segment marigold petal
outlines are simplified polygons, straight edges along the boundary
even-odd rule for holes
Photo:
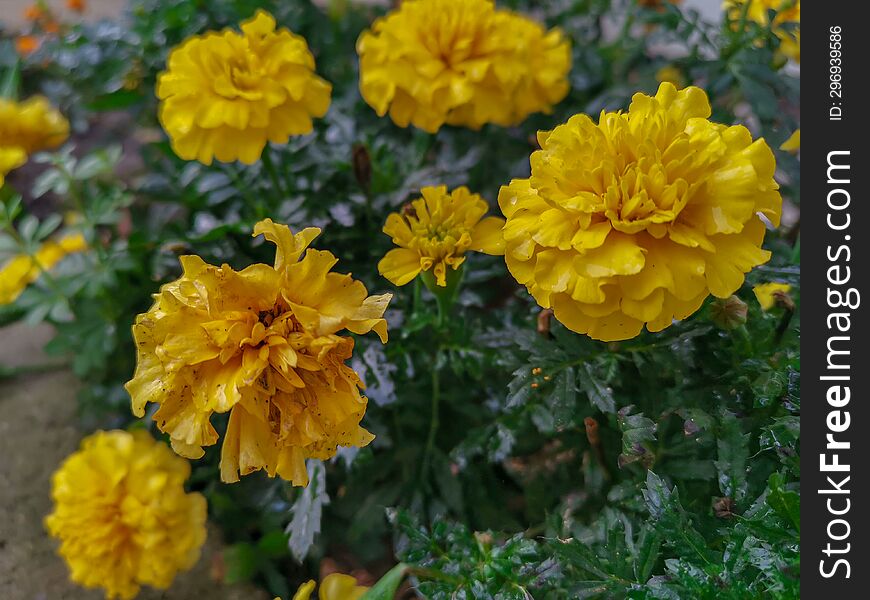
[[[314,580],[310,580],[299,587],[294,595],[292,600],[310,600],[311,595],[314,590],[316,586],[316,582]]]
[[[395,285],[400,286],[407,284],[415,278],[421,271],[421,262],[419,254],[414,251],[401,248],[394,248],[385,255],[378,264],[378,269],[379,273]]]
[[[471,231],[471,245],[469,249],[492,255],[503,255],[505,246],[502,230],[505,223],[505,219],[498,217],[487,217],[478,222]]]

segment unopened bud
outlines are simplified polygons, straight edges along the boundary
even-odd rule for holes
[[[726,330],[732,330],[746,323],[748,310],[748,305],[736,296],[733,295],[724,299],[716,299],[711,305],[710,310],[711,320],[719,327]]]
[[[361,144],[354,144],[352,151],[352,166],[355,177],[360,186],[367,192],[370,188],[372,171],[370,156],[367,147]]]

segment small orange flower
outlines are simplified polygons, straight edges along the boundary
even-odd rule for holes
[[[86,0],[67,0],[66,5],[69,10],[80,13],[84,12],[86,9]]]
[[[27,7],[24,11],[24,18],[29,21],[34,22],[39,21],[47,15],[43,7],[38,4],[34,4]]]
[[[20,36],[15,40],[15,49],[20,56],[25,57],[39,49],[41,43],[38,37],[30,35],[26,35]]]
[[[48,20],[50,21],[45,22],[42,26],[43,31],[49,34],[57,34],[60,30],[60,26],[58,22],[53,20]]]

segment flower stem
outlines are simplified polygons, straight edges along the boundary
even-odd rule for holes
[[[421,477],[424,481],[428,474],[429,467],[431,460],[431,455],[434,448],[435,440],[440,423],[440,366],[442,349],[439,346],[433,356],[433,363],[431,366],[431,410],[430,423],[423,458],[421,472]]]
[[[266,145],[262,154],[262,161],[265,169],[272,183],[273,187],[281,197],[286,197],[288,194],[281,183],[271,157],[272,146]]]

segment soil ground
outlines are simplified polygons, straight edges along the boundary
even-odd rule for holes
[[[76,426],[76,379],[66,370],[49,370],[45,373],[24,376],[0,382],[0,597],[4,600],[100,600],[103,593],[83,589],[70,582],[66,565],[56,554],[57,543],[47,536],[42,521],[50,511],[50,476],[64,458],[76,449],[83,434]],[[222,549],[218,532],[212,528],[201,559],[193,571],[179,575],[169,591],[142,590],[139,600],[266,600],[266,594],[250,586],[225,586],[211,578],[211,566]],[[0,329],[0,364],[8,367],[46,363],[41,347],[50,337],[50,329],[19,326]]]

